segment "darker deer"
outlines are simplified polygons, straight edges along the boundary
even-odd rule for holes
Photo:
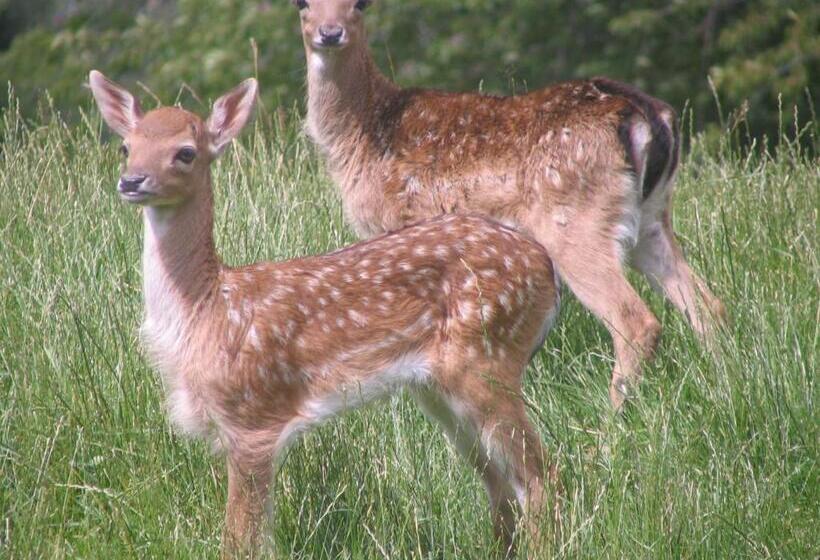
[[[539,436],[527,418],[521,391],[522,376],[532,355],[540,347],[556,315],[559,303],[553,267],[543,247],[528,236],[479,216],[443,216],[327,254],[281,262],[264,262],[233,268],[223,265],[216,252],[212,233],[214,217],[210,164],[240,132],[252,112],[258,88],[252,78],[217,100],[206,121],[178,107],[160,108],[144,114],[132,94],[94,70],[90,76],[91,88],[105,121],[123,140],[125,161],[117,189],[121,199],[144,210],[143,284],[145,311],[142,333],[147,352],[164,379],[172,421],[187,433],[207,438],[228,457],[228,493],[223,556],[256,555],[263,536],[263,522],[274,465],[297,435],[344,411],[406,389],[430,418],[438,422],[463,456],[483,478],[489,496],[495,532],[509,551],[517,513],[523,513],[529,536],[539,547],[548,537],[541,532],[550,487],[558,489],[557,468],[544,454]]]
[[[584,306],[606,325],[614,340],[615,361],[610,388],[611,403],[618,409],[639,378],[641,363],[652,356],[659,337],[660,324],[627,280],[624,265],[631,264],[686,317],[698,335],[706,336],[721,322],[724,307],[686,262],[672,228],[672,193],[681,148],[677,120],[672,107],[630,86],[603,78],[563,83],[522,95],[507,97],[400,88],[383,76],[373,61],[367,45],[363,13],[370,0],[297,0],[307,61],[308,104],[307,131],[324,156],[332,178],[339,187],[347,218],[359,235],[366,238],[434,215],[475,211],[526,230],[547,249],[561,277]]]

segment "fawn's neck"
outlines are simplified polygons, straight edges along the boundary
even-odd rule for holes
[[[196,325],[198,316],[212,305],[218,286],[222,266],[216,254],[213,239],[213,199],[208,176],[208,188],[200,190],[197,195],[177,206],[169,207],[146,207],[144,213],[143,283],[145,301],[146,323],[154,331],[173,330],[178,337]]]
[[[350,159],[350,155],[356,148],[369,139],[368,133],[375,127],[378,115],[374,115],[374,108],[383,105],[385,99],[399,91],[398,87],[381,74],[374,62],[367,45],[358,46],[352,45],[341,52],[320,52],[307,47],[308,106],[307,125],[310,136],[327,154],[333,163],[342,163]]]

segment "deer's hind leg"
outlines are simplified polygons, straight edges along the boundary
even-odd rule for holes
[[[512,488],[524,516],[524,525],[527,531],[532,549],[536,553],[533,557],[540,557],[560,535],[560,502],[561,488],[556,464],[545,464],[546,456],[540,438],[527,417],[523,401],[519,400],[517,404],[510,403],[509,408],[502,413],[480,419],[483,425],[481,438],[488,455]],[[547,491],[547,485],[553,490],[551,497]],[[549,507],[552,501],[552,516]]]
[[[494,463],[490,460],[472,423],[461,416],[452,403],[431,389],[417,389],[412,392],[414,399],[427,417],[441,427],[450,442],[467,462],[472,465],[483,480],[490,504],[494,535],[505,556],[512,556],[514,552],[513,541],[517,514],[516,495]]]
[[[618,236],[623,224],[598,215],[578,217],[557,229],[548,224],[541,228],[533,228],[537,239],[547,248],[561,278],[582,304],[602,322],[611,334],[615,353],[615,361],[610,384],[610,401],[617,411],[639,381],[642,364],[653,356],[660,334],[660,325],[654,315],[629,282],[624,269],[624,248]]]
[[[546,174],[547,179],[537,178],[533,189],[543,193],[544,204],[527,210],[524,224],[549,253],[562,279],[582,304],[604,324],[612,336],[615,356],[609,391],[612,405],[618,411],[639,380],[642,364],[653,356],[660,334],[660,324],[629,282],[624,268],[628,255],[637,242],[641,216],[640,204],[651,136],[649,125],[636,113],[624,125],[623,143],[628,156],[623,169],[614,170],[609,166],[588,167],[576,162],[561,176]]]
[[[645,275],[654,289],[669,299],[673,304],[687,319],[696,333],[702,338],[708,337],[725,318],[725,310],[723,304],[710,290],[705,283],[691,268],[685,258],[672,229],[670,212],[668,208],[656,213],[645,210],[642,220],[638,242],[632,253],[632,262],[634,267]]]
[[[546,456],[539,437],[527,417],[519,382],[521,371],[505,376],[504,369],[510,365],[488,363],[484,364],[469,364],[469,368],[462,368],[459,377],[452,377],[440,393],[439,402],[445,403],[449,414],[471,437],[471,444],[481,452],[477,456],[481,464],[493,505],[497,529],[509,534],[514,508],[509,504],[514,501],[524,516],[524,525],[535,549],[542,551],[547,544],[550,531],[544,532],[543,527],[553,527],[552,536],[559,536],[559,497],[561,492],[556,466],[546,467]],[[552,519],[547,515],[550,500],[554,506]],[[551,501],[546,488],[547,483],[554,491]]]

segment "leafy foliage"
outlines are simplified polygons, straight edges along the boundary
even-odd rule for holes
[[[820,4],[812,0],[690,0],[682,3],[653,0],[543,0],[539,1],[475,0],[375,1],[368,20],[372,44],[381,67],[403,84],[500,92],[520,91],[563,79],[602,74],[632,82],[682,109],[688,101],[701,124],[721,119],[706,77],[710,77],[726,107],[742,107],[754,133],[777,132],[776,106],[781,94],[784,108],[796,106],[804,115],[814,109],[807,91],[820,80]],[[59,108],[71,109],[89,100],[81,85],[93,66],[122,81],[140,80],[168,104],[187,94],[205,101],[251,74],[259,76],[266,106],[289,105],[303,95],[304,63],[296,13],[288,0],[157,0],[120,2],[96,0],[79,4],[60,0],[34,0],[37,10],[0,4],[0,14],[19,28],[36,17],[31,13],[47,14],[52,22],[18,34],[8,51],[0,55],[0,74],[12,82],[25,107],[32,108],[41,91],[47,87]]]

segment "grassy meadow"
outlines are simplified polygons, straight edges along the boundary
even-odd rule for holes
[[[635,279],[665,326],[658,356],[625,416],[612,417],[606,392],[613,354],[606,331],[570,297],[565,297],[559,322],[527,373],[526,394],[532,418],[562,468],[564,537],[554,554],[560,558],[816,558],[820,551],[820,486],[818,400],[818,221],[820,166],[785,135],[770,152],[755,147],[741,155],[729,134],[721,138],[691,137],[678,184],[675,223],[690,260],[725,301],[732,320],[713,354],[700,347],[682,318]],[[24,123],[12,102],[0,122],[0,558],[216,558],[218,553],[227,479],[222,459],[212,456],[205,444],[180,438],[167,424],[160,381],[147,365],[136,336],[141,314],[141,221],[138,211],[121,203],[115,193],[119,156],[95,113],[70,126],[51,116]],[[325,425],[292,448],[275,482],[272,533],[278,557],[298,559],[485,559],[492,545],[489,515],[481,483],[407,398],[399,397]],[[215,167],[217,246],[228,264],[330,251],[355,239],[343,219],[338,196],[294,117],[273,125],[261,117]]]

